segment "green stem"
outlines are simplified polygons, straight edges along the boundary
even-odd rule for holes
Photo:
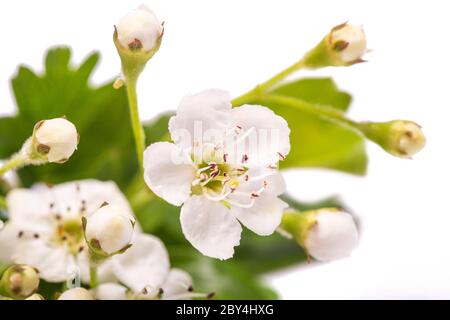
[[[4,197],[0,195],[0,208],[5,209],[7,208],[7,203]]]
[[[270,104],[282,105],[297,109],[312,114],[326,117],[330,119],[335,120],[341,123],[344,123],[360,131],[361,131],[361,124],[350,119],[346,118],[344,114],[334,109],[329,107],[312,104],[299,99],[285,96],[270,94],[259,94],[261,95],[255,96],[254,101],[266,105],[272,105]]]
[[[90,285],[91,289],[97,287],[99,283],[98,280],[97,264],[91,257],[90,262],[89,270],[90,274]]]
[[[9,171],[20,167],[24,165],[25,165],[26,162],[20,153],[19,153],[15,155],[14,155],[8,160],[0,167],[0,177],[4,175],[5,173]]]
[[[304,59],[302,59],[297,62],[278,73],[266,81],[256,86],[255,88],[232,100],[232,104],[234,107],[237,106],[252,102],[257,95],[264,93],[271,89],[280,82],[293,73],[305,67]]]
[[[131,119],[131,122],[135,141],[136,151],[141,173],[143,173],[143,156],[145,145],[145,133],[141,123],[139,114],[137,97],[136,86],[137,82],[137,78],[131,77],[127,77],[127,84],[126,86]]]

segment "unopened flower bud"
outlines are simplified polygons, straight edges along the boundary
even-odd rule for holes
[[[58,300],[94,300],[94,298],[91,292],[90,292],[86,289],[79,287],[75,288],[73,288],[68,290],[64,292],[59,296]]]
[[[39,286],[40,279],[37,270],[27,265],[19,264],[11,266],[5,270],[0,281],[0,294],[15,299],[24,299],[30,296],[35,293]]]
[[[367,51],[367,43],[365,34],[363,30],[362,26],[345,23],[333,28],[316,47],[306,54],[304,60],[306,67],[316,68],[330,66],[347,66],[365,61],[362,58]]]
[[[37,293],[34,294],[25,299],[26,300],[45,300],[43,296]]]
[[[163,27],[153,12],[145,5],[142,5],[127,14],[120,20],[116,26],[117,32],[117,39],[123,47],[127,47],[131,51],[139,50],[150,51],[156,46],[163,31]]]
[[[122,70],[125,77],[125,82],[131,77],[136,78],[142,70],[147,62],[159,49],[164,31],[163,24],[161,24],[153,12],[144,5],[142,5],[126,15],[116,25],[113,39],[122,62]]]
[[[45,120],[38,122],[35,126],[32,139],[32,153],[30,156],[35,158],[44,160],[49,162],[60,163],[64,163],[70,158],[77,148],[79,140],[79,136],[73,123],[64,118],[57,118],[49,120]]]
[[[326,208],[324,209],[315,210],[300,213],[296,212],[286,212],[283,216],[282,228],[291,234],[310,256],[320,261],[329,261],[348,257],[357,244],[358,240],[358,234],[356,226],[352,216],[346,212],[333,208]]]
[[[362,57],[366,53],[367,49],[366,37],[364,32],[362,26],[349,24],[345,23],[332,29],[329,35],[329,45],[332,51],[338,56],[339,60],[346,64],[350,63],[351,64],[361,61]]]
[[[90,248],[96,253],[100,254],[102,256],[108,256],[125,251],[130,245],[132,239],[135,221],[125,214],[124,214],[122,209],[113,205],[106,204],[85,220],[85,236]]]
[[[375,142],[388,152],[395,156],[403,158],[409,158],[423,149],[426,143],[426,138],[420,126],[414,122],[402,120],[395,120],[393,121],[379,123],[373,122],[367,122],[361,123],[361,128],[366,136],[371,140]]]

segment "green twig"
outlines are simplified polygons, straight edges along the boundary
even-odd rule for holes
[[[139,115],[137,95],[136,89],[137,79],[135,78],[129,77],[126,84],[128,100],[130,112],[131,121],[134,137],[137,157],[141,173],[143,173],[143,156],[145,145],[145,133],[141,124]]]

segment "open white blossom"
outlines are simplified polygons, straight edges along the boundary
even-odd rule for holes
[[[124,47],[132,49],[142,49],[146,51],[152,50],[155,46],[163,31],[163,27],[153,12],[145,5],[142,5],[137,8],[126,15],[120,20],[116,26],[117,34],[120,44]]]
[[[367,43],[365,34],[362,26],[350,24],[345,23],[336,27],[331,31],[329,40],[333,49],[338,55],[340,60],[345,63],[351,63],[356,62],[362,58],[367,51]]]
[[[283,160],[290,151],[289,130],[287,122],[268,108],[260,106],[247,105],[232,109],[229,94],[223,91],[213,89],[185,97],[178,108],[177,114],[170,119],[169,128],[174,143],[160,142],[150,145],[144,153],[145,181],[154,193],[176,206],[183,205],[180,217],[183,233],[196,249],[207,256],[226,260],[234,255],[234,247],[239,244],[242,229],[240,223],[259,235],[271,235],[280,224],[282,212],[288,206],[277,197],[285,191],[285,183],[277,169],[278,161]]]
[[[105,201],[120,208],[130,219],[134,219],[131,209],[125,197],[113,182],[103,182],[95,180],[84,180],[65,183],[51,187],[44,185],[37,185],[30,189],[15,189],[7,195],[7,201],[9,216],[9,220],[0,234],[0,258],[2,263],[20,263],[27,264],[36,268],[40,271],[41,278],[50,282],[61,282],[67,280],[71,275],[71,270],[81,269],[82,275],[88,270],[87,247],[83,234],[81,217],[88,217],[96,211]],[[102,264],[99,268],[99,275],[101,279],[111,279],[110,266]]]
[[[54,119],[40,121],[35,127],[33,135],[33,145],[38,153],[46,157],[49,162],[64,163],[70,158],[77,148],[79,140],[79,136],[73,123],[63,118],[56,118]]]
[[[316,212],[314,216],[314,220],[313,224],[307,233],[304,239],[304,245],[309,255],[320,261],[328,261],[340,259],[348,257],[356,246],[358,241],[358,232],[353,217],[349,214],[340,210],[322,209]]]
[[[128,214],[124,214],[121,207],[109,204],[105,204],[89,217],[86,221],[87,223],[85,232],[86,240],[91,243],[95,242],[95,245],[102,251],[109,255],[116,253],[125,248],[130,244],[133,235],[135,220],[130,218]]]

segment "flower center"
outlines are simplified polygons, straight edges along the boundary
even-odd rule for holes
[[[53,243],[60,246],[66,246],[71,254],[75,255],[83,250],[84,250],[84,242],[82,224],[81,218],[70,218],[64,220],[58,221],[52,240]]]
[[[191,190],[192,194],[204,196],[210,200],[219,201],[228,208],[235,206],[243,208],[250,208],[267,186],[267,181],[263,179],[268,175],[256,177],[250,177],[248,168],[244,164],[248,161],[248,157],[245,153],[238,163],[232,163],[229,158],[227,153],[220,151],[220,148],[211,148],[211,146],[203,146],[201,155],[195,152],[192,153],[192,159],[197,165],[196,177],[192,183]],[[237,190],[239,186],[245,183],[255,182],[258,187],[254,190]]]

